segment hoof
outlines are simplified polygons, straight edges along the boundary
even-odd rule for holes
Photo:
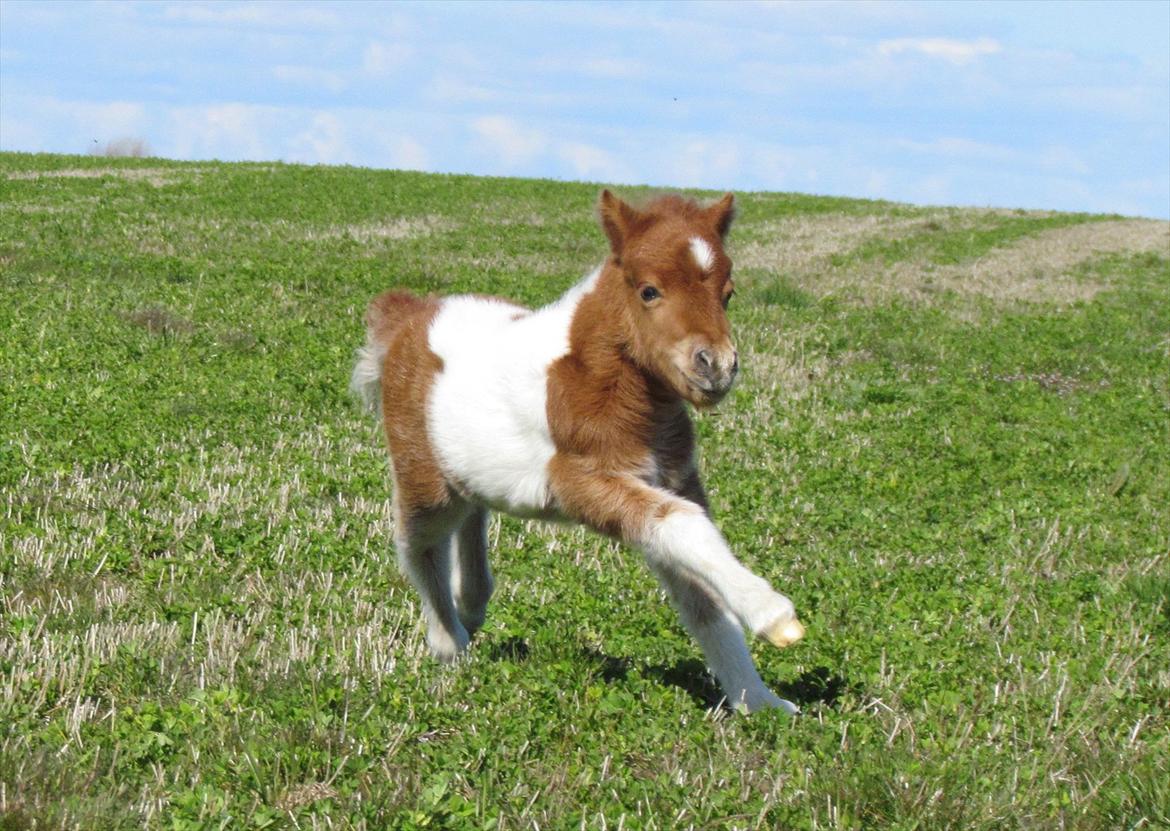
[[[778,709],[790,716],[800,715],[800,708],[792,702],[779,697],[767,689],[763,689],[753,696],[745,694],[732,704],[732,709],[741,714],[745,715],[770,709]]]
[[[761,633],[761,636],[778,648],[785,648],[804,638],[805,630],[802,624],[795,617],[785,620],[775,622]]]

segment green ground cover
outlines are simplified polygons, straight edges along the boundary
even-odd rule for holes
[[[366,301],[383,288],[491,292],[536,305],[553,299],[603,257],[606,244],[592,217],[598,186],[348,169],[0,154],[0,828],[454,828],[1132,829],[1170,826],[1170,226],[1163,222],[1033,212],[932,208],[785,194],[744,194],[728,251],[739,268],[731,315],[744,365],[741,382],[720,409],[697,417],[714,516],[743,560],[793,599],[810,634],[790,651],[753,647],[764,679],[805,713],[731,716],[718,707],[718,689],[637,555],[578,529],[496,518],[490,531],[498,589],[469,660],[443,668],[427,657],[414,597],[393,565],[387,461],[377,429],[345,390]]]

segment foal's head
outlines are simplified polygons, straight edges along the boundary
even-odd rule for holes
[[[714,405],[729,391],[738,369],[737,354],[731,340],[726,308],[732,294],[731,265],[722,245],[734,216],[734,197],[729,193],[708,208],[677,196],[664,196],[637,210],[605,190],[600,196],[599,213],[613,253],[608,265],[623,276],[621,313],[614,316],[625,321],[627,349],[636,362],[685,399],[698,406]]]

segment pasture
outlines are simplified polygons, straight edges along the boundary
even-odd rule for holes
[[[495,517],[488,529],[497,589],[468,658],[448,667],[429,658],[416,598],[394,566],[388,462],[376,424],[346,392],[366,302],[384,288],[499,294],[532,306],[550,302],[602,260],[608,248],[593,212],[600,186],[333,168],[0,154],[0,828],[891,829],[1140,829],[1170,825],[1170,224],[1113,217],[985,209],[930,208],[789,194],[743,193],[728,245],[737,284],[730,315],[743,370],[726,401],[694,418],[713,517],[742,561],[794,601],[808,636],[788,651],[751,644],[763,680],[804,712],[733,715],[719,706],[719,689],[637,554],[580,529]]]

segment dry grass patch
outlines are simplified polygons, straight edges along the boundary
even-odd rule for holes
[[[179,335],[188,334],[194,331],[195,326],[191,321],[179,316],[160,306],[151,306],[124,314],[123,319],[127,322],[145,329],[151,334],[172,337]]]
[[[1030,302],[1064,305],[1091,300],[1109,286],[1103,278],[1089,279],[1079,272],[1084,265],[1102,257],[1117,254],[1137,254],[1155,251],[1170,257],[1170,223],[1152,220],[1110,220],[1050,229],[991,250],[983,256],[957,264],[937,265],[921,259],[892,263],[867,263],[834,271],[804,288],[822,295],[841,293],[861,297],[868,303],[880,302],[899,297],[917,302],[932,302],[941,294],[951,292],[965,298],[984,298],[1003,305]]]
[[[896,239],[947,227],[951,229],[973,223],[977,215],[943,210],[912,217],[896,217],[880,214],[865,215],[837,214],[800,215],[744,227],[746,241],[733,243],[733,258],[738,268],[756,268],[797,277],[813,277],[833,268],[832,259],[836,256],[849,253],[871,239]]]
[[[38,180],[47,178],[70,179],[96,179],[109,177],[134,181],[143,181],[156,187],[161,187],[183,181],[202,172],[200,168],[186,167],[182,169],[135,167],[102,167],[98,168],[71,168],[39,171],[35,170],[9,172],[6,176],[9,181]]]
[[[425,215],[414,217],[399,217],[376,221],[304,230],[301,235],[302,240],[317,241],[341,239],[349,239],[366,244],[387,240],[396,241],[423,237],[456,229],[459,225],[448,218],[435,215]]]
[[[290,788],[276,800],[275,805],[280,811],[292,811],[323,799],[332,799],[338,796],[337,790],[327,783],[314,782],[294,786]]]
[[[1032,301],[1061,304],[1089,300],[1106,287],[1103,282],[1087,280],[1073,272],[1084,263],[1113,254],[1134,254],[1157,252],[1170,257],[1170,223],[1152,220],[1112,220],[1052,229],[993,250],[985,256],[971,262],[937,269],[930,273],[932,286],[968,295],[978,295],[1002,302]]]
[[[481,253],[463,255],[453,258],[453,266],[481,271],[495,271],[513,273],[524,273],[544,277],[568,277],[572,279],[578,279],[590,270],[593,266],[582,266],[579,257],[556,257],[545,254],[516,254],[488,250]]]
[[[818,297],[841,295],[873,303],[900,297],[917,301],[933,301],[944,291],[1006,303],[1025,301],[1061,304],[1090,300],[1106,287],[1104,282],[1088,280],[1076,272],[1088,261],[1114,254],[1135,254],[1155,251],[1170,256],[1170,223],[1144,219],[1106,220],[1048,229],[995,248],[977,258],[957,264],[936,265],[924,255],[893,263],[880,259],[848,261],[848,256],[872,241],[889,241],[979,228],[1001,216],[1016,216],[1003,211],[937,210],[914,217],[842,214],[801,216],[749,226],[746,241],[736,244],[733,257],[738,267],[760,269],[780,276]],[[1043,214],[1027,214],[1029,218],[1044,218]]]

